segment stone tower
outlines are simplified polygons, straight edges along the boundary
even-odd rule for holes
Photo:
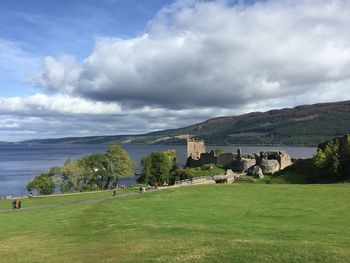
[[[201,154],[201,153],[205,153],[205,145],[203,140],[197,140],[194,138],[189,138],[188,134],[187,137],[187,158],[191,156],[192,156],[193,159],[199,159]]]

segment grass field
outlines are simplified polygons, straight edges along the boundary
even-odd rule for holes
[[[132,193],[128,191],[118,193],[119,197],[111,198],[111,191],[97,193],[23,200],[24,209],[19,211],[9,211],[3,210],[11,205],[9,201],[0,201],[0,262],[236,262],[350,262],[350,184],[328,185],[284,185],[262,184],[233,184],[231,185],[207,185],[160,190],[143,194]]]

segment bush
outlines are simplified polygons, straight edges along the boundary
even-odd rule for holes
[[[326,180],[335,181],[342,180],[346,179],[350,177],[350,135],[348,135],[330,140],[319,145],[316,153],[313,158],[313,165],[317,170],[319,179]]]
[[[170,184],[175,184],[176,181],[184,180],[193,178],[193,177],[186,169],[182,169],[182,168],[174,171],[170,174],[169,181]]]

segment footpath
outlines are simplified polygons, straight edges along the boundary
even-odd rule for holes
[[[128,193],[120,194],[115,196],[111,196],[96,198],[87,199],[70,201],[62,202],[51,204],[45,204],[36,206],[26,207],[19,209],[5,208],[7,209],[0,209],[0,213],[3,212],[7,212],[11,211],[15,212],[32,210],[39,209],[43,208],[56,207],[74,204],[87,203],[98,202],[111,199],[116,199],[120,198],[140,194],[136,192],[130,192],[132,193]],[[46,197],[44,196],[36,196],[34,199]],[[71,195],[77,195],[81,193],[77,193],[75,194],[68,194]],[[56,196],[63,196],[61,195],[54,195]],[[50,195],[50,197],[53,196],[53,195]]]

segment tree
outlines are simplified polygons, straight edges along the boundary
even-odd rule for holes
[[[110,182],[112,177],[110,176],[108,168],[108,160],[105,154],[99,153],[94,153],[84,157],[82,160],[84,167],[85,165],[86,172],[84,176],[86,180],[86,182],[84,185],[84,190],[88,190],[105,189],[107,188]]]
[[[35,189],[37,190],[39,194],[47,195],[53,193],[55,188],[55,184],[53,180],[54,176],[53,176],[49,173],[42,173],[34,178],[33,180],[28,182],[27,186],[27,190],[30,191],[34,190]]]
[[[313,165],[317,172],[318,177],[323,180],[330,181],[339,181],[344,180],[350,177],[350,136],[349,134],[342,137],[335,138],[329,141],[320,144],[318,148],[316,153],[313,158]]]
[[[63,166],[62,170],[61,183],[60,187],[62,192],[81,191],[83,186],[83,183],[86,183],[87,180],[86,175],[89,173],[81,160],[72,160],[74,161],[69,161]]]
[[[169,159],[171,163],[171,171],[174,171],[179,168],[178,165],[179,167],[178,161],[179,163],[178,154],[177,156],[177,151],[174,149],[169,149],[171,150],[167,150],[164,152]]]
[[[337,174],[339,171],[340,162],[339,155],[339,141],[337,140],[332,141],[334,140],[328,142],[324,148],[325,149],[319,148],[313,158],[313,162],[315,166],[321,170],[325,171],[330,174],[329,175],[333,176]]]
[[[111,145],[113,146],[110,146],[106,153],[106,155],[108,163],[108,169],[113,185],[116,185],[120,178],[134,175],[135,161],[131,160],[127,152],[121,147],[116,145]]]
[[[146,183],[156,183],[161,184],[164,182],[169,182],[169,174],[172,167],[172,163],[170,159],[166,153],[162,152],[154,152],[149,155],[141,160],[141,163],[143,167],[143,171]]]

